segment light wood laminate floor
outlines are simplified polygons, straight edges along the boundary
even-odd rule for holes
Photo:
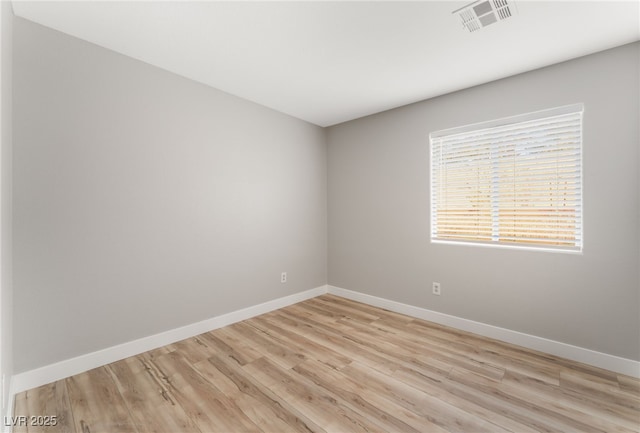
[[[381,432],[638,432],[640,428],[640,384],[636,379],[427,322],[330,295],[325,295],[22,393],[16,397],[15,415],[55,415],[59,424],[54,427],[16,427],[14,431],[98,433],[103,432]]]

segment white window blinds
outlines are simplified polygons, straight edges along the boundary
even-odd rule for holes
[[[514,117],[436,132],[430,135],[431,153],[431,237],[433,241],[475,242],[496,245],[515,245],[572,250],[582,250],[582,104],[578,104]]]

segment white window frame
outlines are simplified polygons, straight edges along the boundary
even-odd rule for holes
[[[584,238],[583,234],[584,222],[584,206],[583,189],[584,185],[583,168],[583,121],[584,105],[580,103],[508,117],[451,128],[434,132],[429,135],[430,204],[430,235],[431,243],[442,244],[468,245],[497,248],[507,248],[582,254],[584,246]],[[576,246],[562,246],[546,244],[519,242],[500,242],[496,235],[496,220],[494,214],[491,241],[466,239],[451,239],[438,237],[437,228],[437,216],[434,165],[434,141],[444,137],[496,128],[565,115],[579,114],[579,143],[578,148],[579,154],[577,161],[579,168],[577,178],[579,182],[579,200],[577,208],[575,237],[576,235]],[[491,206],[492,215],[498,210],[497,206]],[[492,203],[496,195],[492,192]]]

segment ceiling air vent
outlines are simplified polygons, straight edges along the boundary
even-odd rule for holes
[[[516,10],[508,0],[479,0],[471,3],[464,7],[453,12],[453,14],[459,15],[462,21],[463,25],[469,32],[473,32],[499,21],[504,20],[511,17]]]

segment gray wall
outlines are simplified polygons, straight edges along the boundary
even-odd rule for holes
[[[326,137],[323,129],[16,17],[14,24],[14,177],[15,369],[17,373],[326,284]],[[289,283],[280,284],[280,271],[288,271]]]
[[[328,131],[329,160],[328,164],[329,284],[425,308],[635,360],[640,360],[639,239],[639,82],[639,43],[622,47],[331,127]],[[451,245],[429,244],[429,135],[432,131],[579,102],[584,102],[584,254],[578,255]],[[442,297],[431,296],[431,281],[442,283]]]
[[[2,391],[5,396],[1,410],[0,416],[6,415],[7,401],[11,375],[13,374],[12,338],[13,334],[12,319],[13,305],[12,264],[12,48],[13,14],[11,3],[3,0],[0,4],[1,34],[1,51],[0,67],[1,85],[0,90],[1,110],[0,129],[1,133],[0,140],[0,235],[1,239],[0,250],[0,260],[1,264],[0,275],[0,346],[1,350],[0,365],[0,372],[5,381]]]

